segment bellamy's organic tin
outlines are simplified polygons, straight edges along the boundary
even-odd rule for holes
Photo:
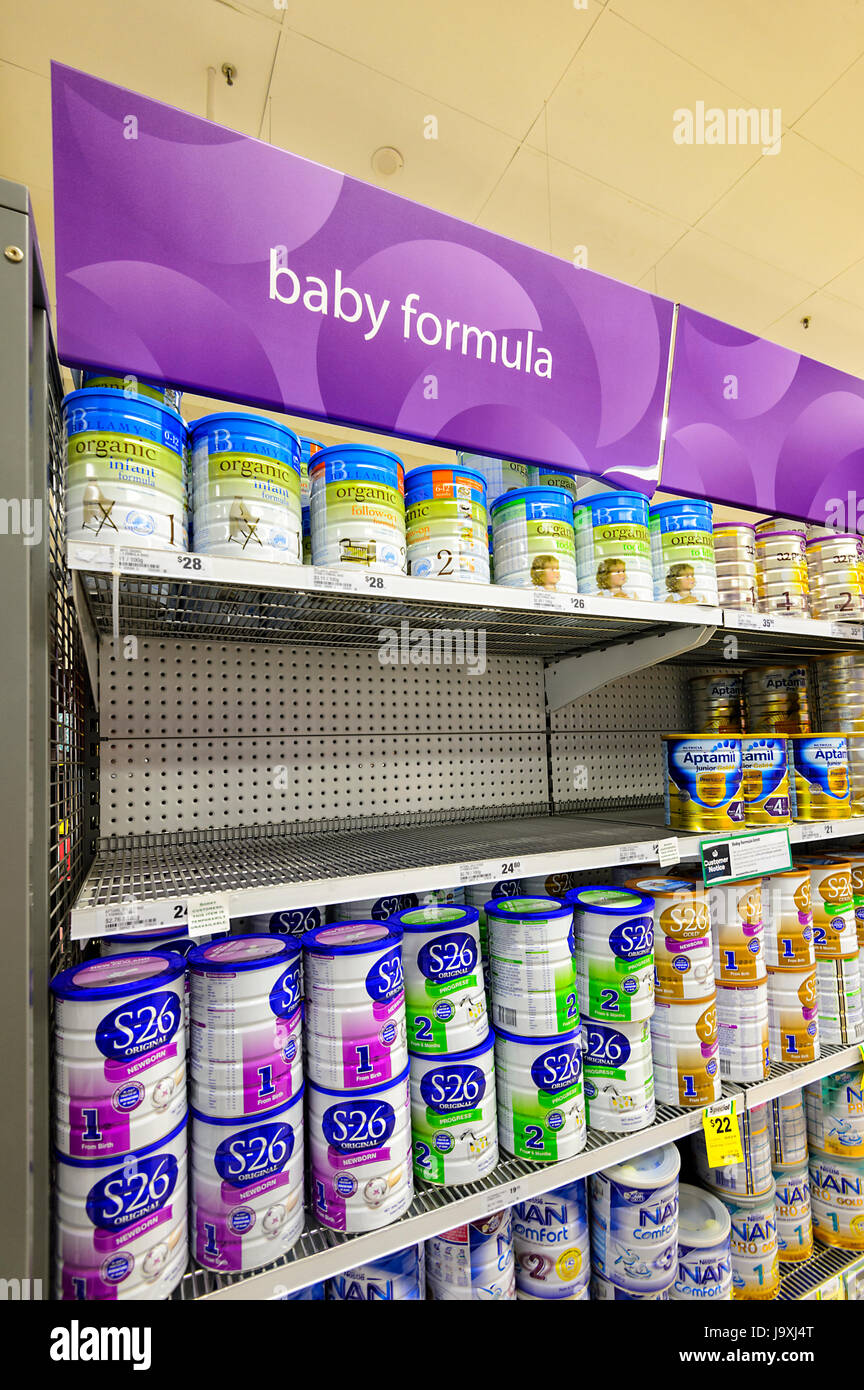
[[[405,573],[406,562],[405,510],[401,462],[395,454],[369,446],[347,444],[320,450],[310,464],[310,508],[313,563],[318,566],[358,565],[373,573]]]
[[[287,427],[266,418],[240,412],[212,414],[194,421],[190,429],[191,495],[194,546],[197,552],[298,564],[302,562],[302,520],[299,438]]]
[[[845,734],[821,733],[804,735],[790,735],[788,739],[788,758],[790,777],[790,791],[793,819],[809,821],[824,821],[850,817],[850,804],[847,743]]]
[[[580,498],[575,507],[574,522],[577,571],[580,592],[610,599],[622,598],[653,601],[653,588],[648,503],[643,493],[616,490]]]
[[[578,588],[573,523],[573,499],[564,489],[538,487],[505,494],[492,505],[491,517],[495,562],[495,583],[516,587],[537,587],[552,592],[576,593]]]
[[[717,605],[718,599],[712,528],[713,507],[709,501],[686,499],[663,503],[651,508],[649,525],[654,579],[654,597],[657,602]]]
[[[742,787],[741,738],[735,736],[713,737],[712,736],[662,735],[666,770],[665,787],[665,819],[669,826],[691,832],[731,831],[742,828],[744,815]]]

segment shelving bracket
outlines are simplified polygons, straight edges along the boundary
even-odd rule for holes
[[[674,628],[660,634],[652,634],[629,641],[593,649],[584,653],[567,656],[548,665],[545,672],[546,698],[549,711],[555,711],[613,681],[667,660],[703,645],[710,640],[717,628],[713,625],[688,626]]]

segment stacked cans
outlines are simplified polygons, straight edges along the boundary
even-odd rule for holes
[[[810,873],[820,1033],[823,1043],[847,1044],[859,1041],[864,1036],[857,925],[854,903],[850,862],[838,856],[801,856],[797,862]]]
[[[426,1240],[425,1251],[427,1297],[443,1301],[516,1301],[512,1209],[508,1208]]]
[[[732,1287],[732,1266],[730,1242],[731,1223],[728,1212],[721,1201],[710,1192],[682,1183],[679,1187],[677,1274],[669,1296],[674,1301],[730,1301]]]
[[[595,1276],[628,1296],[656,1298],[671,1289],[677,1275],[679,1153],[674,1145],[668,1144],[591,1175],[589,1181],[592,1268]]]
[[[708,891],[713,931],[718,1023],[720,1038],[720,1070],[723,1078],[743,1082],[753,1082],[767,1078],[769,1069],[769,1015],[766,958],[764,946],[762,879],[751,879],[729,884],[713,885]]]
[[[805,617],[809,615],[809,593],[805,535],[803,530],[778,530],[762,531],[757,525],[755,542],[756,552],[757,607],[760,612],[779,612],[787,615]]]
[[[811,725],[807,688],[807,673],[804,667],[774,667],[750,668],[744,672],[745,729],[750,733],[762,736],[779,734],[796,735],[810,733]]]
[[[167,949],[101,958],[63,971],[50,983],[55,1003],[56,1294],[63,1300],[156,1300],[166,1298],[178,1284],[187,1264],[186,1053],[184,1016],[185,960]]]
[[[650,1020],[654,1010],[655,978],[654,898],[640,890],[588,887],[568,891],[565,900],[573,908],[578,992],[583,1016],[583,1040],[588,1123],[593,1128],[616,1132],[633,1132],[653,1123],[655,1112],[654,1079],[651,1046]]]
[[[518,1204],[512,1208],[516,1295],[519,1301],[544,1300],[582,1301],[588,1298],[591,1266],[587,1208],[586,1182],[584,1178]]]
[[[401,461],[395,454],[369,446],[352,444],[331,447],[318,451],[310,463],[310,515],[313,563],[317,566],[360,566],[371,573],[404,573],[406,566],[404,471]]]
[[[733,831],[742,827],[744,814],[742,783],[741,735],[710,736],[662,735],[664,762],[664,799],[666,823],[673,828],[693,832]]]
[[[806,553],[811,612],[814,618],[841,621],[846,620],[859,621],[864,613],[864,543],[859,535],[833,534],[820,536],[807,542]]]
[[[652,601],[654,594],[649,527],[648,502],[644,495],[638,492],[616,491],[590,495],[579,499],[574,512],[575,545],[579,592],[604,598]]]
[[[808,1164],[808,1139],[802,1092],[800,1088],[773,1099],[769,1105],[769,1127],[771,1132],[773,1173],[775,1181],[775,1210],[779,1259],[782,1265],[800,1263],[809,1258],[813,1250],[813,1235]]]
[[[403,933],[403,962],[410,1071],[413,1170],[415,1177],[442,1186],[478,1181],[496,1166],[498,1158],[497,1118],[493,1037],[489,1031],[479,938],[478,911],[475,907],[438,905],[409,909],[396,914],[392,921]]]
[[[463,467],[427,466],[408,472],[405,483],[406,535],[408,573],[415,578],[445,578],[459,582],[488,583],[490,578],[486,481],[482,473]]]
[[[839,655],[819,659],[814,664],[820,709],[823,726],[841,731],[846,735],[851,808],[852,814],[864,814],[864,655],[844,653]]]
[[[190,426],[192,527],[194,550],[208,554],[298,564],[302,562],[301,452],[299,438],[285,426],[261,416],[233,412],[204,416]]]
[[[403,1216],[412,1199],[410,1096],[401,929],[391,923],[361,920],[317,928],[303,936],[306,1018],[306,1056],[312,1191],[316,1215],[322,1224],[340,1232],[353,1233],[376,1230]]]
[[[787,738],[787,754],[791,808],[793,819],[806,821],[827,821],[850,817],[851,811],[847,740],[844,734],[823,732],[818,734],[792,735]]]
[[[851,1250],[864,1250],[864,1067],[861,1063],[812,1083],[805,1088],[805,1098],[810,1156],[810,1188],[814,1235],[823,1244]]]
[[[718,600],[721,607],[755,610],[757,603],[755,527],[748,523],[714,523],[713,530],[714,550],[717,579]]]
[[[702,604],[717,605],[718,593],[712,530],[713,507],[708,501],[683,499],[660,504],[651,508],[649,525],[655,601],[662,603]]]
[[[205,1267],[226,1272],[256,1269],[285,1255],[298,1240],[304,1225],[304,1144],[302,1028],[300,946],[295,940],[269,935],[230,936],[195,948],[189,952],[191,1049],[190,1058],[192,1117],[191,1142],[191,1206],[195,1259]]]
[[[243,918],[232,919],[232,934],[256,934],[269,933],[299,937],[305,933],[323,924],[327,919],[327,909],[323,904],[303,907],[287,908],[270,913],[257,914]]]
[[[810,872],[807,867],[799,867],[766,876],[762,881],[762,893],[764,924],[763,943],[768,976],[769,1030],[769,1052],[775,1062],[794,1063],[813,1061],[820,1056],[819,1015]]]
[[[744,730],[741,677],[737,675],[693,677],[689,682],[692,713],[693,731],[698,734],[711,734],[715,735],[742,734]]]
[[[576,593],[578,589],[573,521],[573,498],[564,488],[534,487],[502,495],[491,507],[491,517],[496,583],[510,587],[537,588],[547,592]]]

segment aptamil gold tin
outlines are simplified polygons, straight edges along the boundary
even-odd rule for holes
[[[851,813],[848,765],[847,736],[837,733],[789,735],[787,742],[787,752],[792,816],[795,820],[814,821],[828,821],[849,817]]]
[[[807,688],[807,673],[804,667],[772,667],[753,668],[744,672],[745,728],[747,732],[764,734],[807,734],[811,727]]]
[[[742,786],[745,824],[749,826],[773,826],[789,824],[791,820],[786,742],[782,736],[760,735],[747,735],[742,740]]]
[[[741,755],[741,737],[733,735],[715,736],[676,735],[663,735],[666,768],[665,791],[666,821],[671,827],[695,832],[730,831],[742,828],[743,822]]]

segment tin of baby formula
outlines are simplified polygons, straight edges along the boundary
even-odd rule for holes
[[[270,933],[297,937],[323,924],[326,920],[327,909],[324,905],[306,907],[288,908],[272,913],[256,914],[240,919],[238,923],[232,923],[232,932],[237,924],[240,934],[252,933],[257,934]]]
[[[330,910],[331,921],[367,921],[386,922],[399,911],[420,905],[418,895],[411,893],[401,893],[381,897],[356,900],[335,904]]]
[[[381,1083],[401,1074],[407,1064],[407,1050],[401,928],[385,923],[359,921],[338,923],[313,930],[302,937],[306,1011],[306,1074],[319,1085],[340,1091]]]
[[[580,592],[611,599],[620,598],[652,601],[653,586],[647,500],[643,494],[616,490],[579,498],[574,511],[574,524],[577,571]]]
[[[814,1238],[822,1244],[849,1250],[864,1250],[864,1159],[825,1154],[811,1148],[809,1159],[810,1195]]]
[[[657,602],[715,604],[718,600],[712,525],[713,508],[708,501],[681,500],[664,503],[651,508],[649,525],[654,578],[654,597]]]
[[[459,450],[457,457],[460,467],[468,468],[481,473],[486,482],[488,508],[504,493],[526,488],[532,481],[530,466],[505,459],[492,457]]]
[[[766,826],[789,824],[791,819],[790,812],[789,786],[785,738],[753,735],[742,738],[742,785],[745,825]]]
[[[769,1126],[772,1142],[772,1168],[795,1168],[806,1162],[808,1154],[807,1127],[804,1110],[803,1093],[799,1087],[779,1097],[773,1098],[769,1105]]]
[[[56,1281],[58,1298],[78,1301],[165,1300],[178,1285],[188,1263],[186,1118],[185,1113],[177,1126],[157,1142],[126,1154],[84,1159],[57,1153],[56,1185]]]
[[[481,471],[462,466],[450,467],[435,464],[412,469],[405,475],[404,490],[406,508],[418,502],[455,502],[481,508],[485,513],[487,494],[485,477]],[[450,514],[441,511],[441,516]]]
[[[588,1227],[586,1183],[584,1178],[515,1205],[512,1210],[517,1298],[578,1301],[586,1296],[591,1271],[590,1244]]]
[[[776,1168],[774,1174],[776,1187],[775,1208],[777,1231],[778,1254],[781,1265],[800,1263],[810,1259],[813,1253],[813,1240],[808,1163],[806,1157],[803,1163],[794,1167]]]
[[[587,1179],[590,1201],[592,1265],[595,1273],[629,1292],[638,1294],[653,1293],[670,1288],[675,1279],[677,1265],[679,1152],[672,1143],[631,1158],[622,1163],[593,1174]]]
[[[195,421],[190,428],[191,494],[195,548],[199,552],[281,562],[302,562],[301,448],[296,434],[281,423],[242,412],[207,415]]]
[[[797,1063],[815,1060],[820,1056],[818,994],[815,964],[801,969],[768,969],[769,1035],[769,1049],[772,1060]]]
[[[55,1141],[59,1151],[74,1159],[109,1158],[150,1147],[174,1131],[186,1112],[186,1045],[184,1021],[185,961],[181,955],[165,949],[99,958],[60,972],[50,983],[55,1002],[55,1080],[56,1102]]]
[[[196,948],[189,953],[191,1038],[190,1045],[191,1104],[201,1114],[221,1118],[251,1116],[282,1105],[299,1091],[303,1078],[300,946],[296,941],[271,935],[231,936]]]
[[[405,513],[400,461],[396,455],[370,446],[348,444],[320,450],[310,465],[310,500],[313,564],[327,566],[360,565],[374,573],[404,573],[406,565]]]
[[[402,949],[408,1046],[412,1052],[434,1054],[468,1051],[488,1036],[488,1022],[482,968],[477,908],[435,905],[398,912],[391,921],[403,931]]]
[[[729,884],[712,885],[707,889],[713,929],[715,977],[718,984],[741,985],[754,985],[763,983],[766,978],[766,966],[763,948],[762,896],[760,879],[751,879]]]
[[[421,1256],[422,1246],[415,1245],[380,1259],[347,1270],[327,1281],[327,1296],[330,1301],[400,1301],[423,1300],[425,1296]]]
[[[779,529],[784,533],[797,535],[805,537],[807,533],[807,528],[805,523],[794,518],[771,516],[764,519],[755,525],[756,536],[773,533]]]
[[[250,1271],[282,1258],[296,1243],[304,1227],[304,1165],[303,1086],[287,1104],[247,1119],[219,1119],[192,1111],[190,1155],[191,1167],[191,1211],[195,1260],[205,1268],[223,1271]]]
[[[133,546],[187,549],[185,464],[186,426],[175,409],[140,396],[130,397],[111,389],[88,389],[71,392],[63,400],[67,439],[67,538]]]
[[[405,488],[407,561],[409,574],[415,577],[441,577],[472,582],[489,582],[488,520],[485,477],[480,473],[466,468],[446,468],[432,466],[415,469],[406,476]]]
[[[741,737],[731,735],[720,738],[710,736],[662,735],[666,771],[665,786],[665,819],[669,826],[695,832],[741,829],[744,812],[742,793]]]
[[[133,954],[138,951],[156,949],[162,947],[168,950],[175,950],[175,942],[185,937],[188,929],[183,926],[175,928],[155,928],[105,937],[100,940],[100,956]]]
[[[816,962],[855,957],[858,950],[858,933],[851,879],[851,867],[848,860],[841,860],[834,856],[800,856],[799,865],[810,867],[814,949]]]
[[[677,1269],[675,1280],[670,1289],[670,1298],[674,1301],[727,1301],[731,1299],[732,1271],[730,1240],[731,1225],[728,1211],[721,1201],[710,1193],[682,1182],[679,1186]]]
[[[816,966],[819,1007],[820,1037],[823,1043],[845,1045],[860,1041],[864,1038],[864,1017],[862,1006],[858,951],[852,958],[817,960]]]
[[[634,1132],[653,1123],[655,1115],[654,1084],[649,1021],[609,1023],[584,1017],[583,1022],[583,1058],[586,1105],[589,1127],[612,1132]]]
[[[496,582],[519,587],[539,587],[550,592],[578,592],[573,521],[573,499],[564,488],[537,487],[507,493],[491,506],[491,520],[496,569]]]
[[[488,924],[493,1023],[497,1026],[518,1030],[520,1034],[543,1038],[564,1032],[578,1024],[579,1014],[574,954],[573,913],[569,904],[553,898],[526,897],[489,900],[486,905]]]
[[[774,1204],[775,1198],[773,1179],[769,1191],[761,1196],[748,1198],[731,1194],[719,1194],[730,1215],[730,1241],[732,1258],[733,1300],[774,1300],[779,1288],[779,1255],[777,1241],[777,1228]]]
[[[563,899],[565,895],[573,885],[573,874],[567,871],[563,871],[545,875],[539,875],[524,877],[521,881],[525,897],[537,896]],[[513,896],[508,893],[501,896]]]
[[[490,1214],[484,1218],[442,1233],[425,1242],[427,1295],[438,1301],[515,1301],[516,1297],[512,1226],[512,1208]]]
[[[632,1022],[648,1018],[653,1011],[654,993],[654,899],[645,894],[605,887],[588,887],[569,890],[564,900],[574,911],[575,953],[579,996],[583,1009],[594,1018]]]
[[[709,999],[698,1003],[672,1004],[657,1003],[651,1022],[652,1053],[654,1068],[655,1095],[658,1101],[688,1108],[699,1107],[719,1099],[721,1088],[716,999],[714,995]]]
[[[331,1090],[308,1082],[308,1140],[311,1156],[311,1183],[315,1214],[323,1226],[351,1234],[380,1229],[405,1214],[413,1195],[408,1067],[400,1076],[370,1089],[346,1091]]]
[[[635,891],[650,893],[654,900],[654,940],[655,996],[658,1001],[668,1003],[703,1000],[710,997],[714,989],[714,971],[709,908],[707,895],[686,880],[645,878],[628,882]]]
[[[854,1158],[864,1158],[864,1065],[859,1063],[808,1085],[805,1089],[806,1122],[809,1141],[812,1147],[828,1155],[842,1155]]]
[[[762,892],[764,917],[763,932],[763,945],[766,963],[769,968],[800,969],[815,965],[815,951],[813,939],[813,916],[811,906],[810,870],[800,866],[767,876],[763,880]]]
[[[546,1038],[518,1036],[495,1029],[495,1059],[500,1147],[512,1156],[548,1163],[573,1156],[584,1148],[587,1139],[580,1026],[571,1031]]]
[[[740,676],[728,677],[710,676],[695,678],[689,681],[689,691],[695,719],[697,733],[743,733],[742,690]]]
[[[743,1197],[759,1197],[773,1189],[771,1140],[767,1105],[763,1104],[738,1113],[737,1120],[743,1156],[743,1161],[722,1166],[711,1166],[708,1161],[705,1137],[701,1128],[691,1137],[692,1151],[696,1169],[704,1183],[721,1195],[730,1194]]]
[[[494,1039],[490,1032],[485,1040],[468,1051],[437,1056],[410,1055],[410,1068],[414,1176],[441,1187],[477,1181],[498,1164],[498,1147]]]
[[[590,1289],[590,1297],[592,1301],[668,1301],[671,1296],[668,1287],[656,1293],[639,1294],[631,1292],[594,1273],[591,1280]]]
[[[769,1043],[768,990],[767,981],[760,985],[746,987],[717,985],[717,998],[719,1053],[720,1078],[742,1082],[753,1082],[765,1079],[769,1076]]]
[[[81,371],[81,389],[117,390],[122,392],[127,399],[142,397],[170,407],[179,412],[182,392],[173,387],[132,374],[108,374],[97,371]]]
[[[832,733],[790,735],[788,739],[788,754],[792,813],[795,820],[818,821],[839,819],[850,816],[848,753],[845,735]]]
[[[527,895],[521,879],[509,879],[490,884],[479,884],[467,885],[464,890],[464,902],[478,910],[478,927],[485,985],[488,993],[491,982],[488,953],[488,921],[485,908],[487,901]],[[545,884],[541,896],[551,896],[545,893]]]

